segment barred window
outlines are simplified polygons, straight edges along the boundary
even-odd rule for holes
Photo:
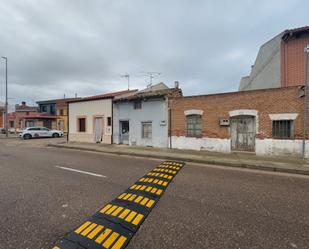
[[[194,114],[192,115],[187,115],[186,118],[187,136],[190,137],[201,137],[202,135],[202,116],[200,115]]]
[[[272,134],[274,138],[287,139],[292,139],[293,137],[293,120],[276,120],[272,122]]]
[[[152,138],[152,122],[142,122],[142,138]]]

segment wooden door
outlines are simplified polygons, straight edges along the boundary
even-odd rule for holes
[[[235,151],[245,151],[254,152],[255,150],[255,133],[256,129],[255,124],[255,117],[251,116],[236,116],[238,117],[233,117],[231,120],[231,149]]]

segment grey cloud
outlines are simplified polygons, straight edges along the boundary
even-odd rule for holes
[[[145,80],[140,71],[158,71],[164,73],[157,81],[163,81],[171,85],[174,80],[179,80],[186,95],[237,90],[240,77],[249,73],[260,45],[285,29],[306,25],[309,2],[302,0],[285,0],[262,1],[244,0],[240,1],[166,0],[119,0],[115,1],[99,0],[86,1],[82,0],[27,0],[23,1],[11,0],[0,5],[0,54],[9,57],[10,96],[16,99],[42,99],[62,97],[64,93],[72,97],[76,92],[81,96],[122,89],[126,87],[126,81],[119,76],[126,72],[131,73],[131,87],[140,88],[145,87]],[[0,63],[0,100],[4,98],[4,64]]]

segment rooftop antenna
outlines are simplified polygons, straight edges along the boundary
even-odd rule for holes
[[[130,76],[127,72],[126,74],[120,76],[123,78],[126,78],[128,83],[128,91],[130,87]]]
[[[145,77],[149,78],[149,82],[148,83],[147,88],[151,87],[153,83],[153,79],[155,79],[159,77],[162,73],[160,72],[141,72],[143,73]]]

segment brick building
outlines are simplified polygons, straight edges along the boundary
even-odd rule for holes
[[[227,93],[173,98],[170,101],[171,115],[171,145],[173,148],[215,151],[228,153],[234,151],[247,151],[254,152],[259,155],[298,155],[302,152],[303,97],[300,94],[300,88],[296,86],[291,87]],[[309,142],[307,142],[306,154],[309,156]]]
[[[250,75],[242,78],[240,83],[239,90],[243,91],[250,90],[271,88],[292,86],[304,84],[304,47],[309,44],[309,25],[308,27],[286,30],[262,45],[259,51],[255,62],[251,69]]]
[[[35,116],[38,112],[38,108],[35,106],[31,106],[27,105],[27,103],[23,101],[21,104],[19,104],[15,105],[15,114],[11,116],[13,117],[10,119],[9,117],[9,126],[11,129],[15,128],[16,130],[20,130],[25,128],[31,126],[31,121],[29,124],[29,121],[34,114]]]
[[[10,131],[10,132],[19,131],[29,126],[28,121],[30,117],[30,120],[32,116],[38,113],[38,111],[37,107],[33,106],[28,106],[26,102],[23,102],[20,104],[15,105],[15,111],[13,112],[8,113],[8,127]],[[5,111],[3,110],[1,113],[1,108],[0,106],[0,111],[1,115],[0,120],[0,128],[4,128],[5,124]]]
[[[0,129],[3,128],[4,128],[4,119],[5,111],[5,107],[0,104]]]
[[[46,127],[50,129],[57,129],[66,132],[68,132],[68,102],[73,100],[77,100],[81,98],[64,98],[62,99],[55,99],[51,100],[39,101],[37,103],[39,106],[39,115],[35,117],[36,126],[42,126]]]

